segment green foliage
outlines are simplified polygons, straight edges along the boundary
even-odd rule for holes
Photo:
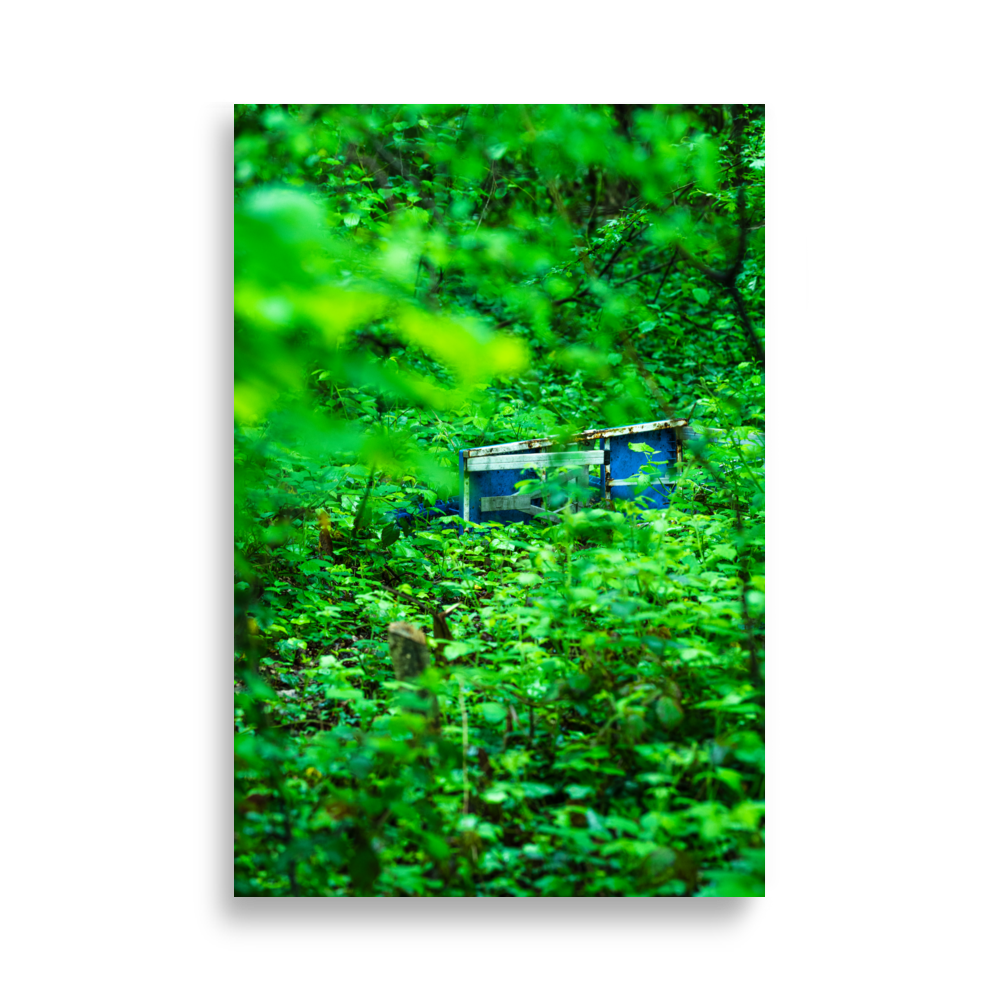
[[[237,105],[235,161],[236,889],[237,895],[763,895],[764,508],[762,323],[763,305],[763,114],[756,106],[423,106]],[[699,435],[685,444],[668,510],[648,511],[633,503],[567,509],[558,521],[458,533],[452,519],[397,521],[391,512],[419,510],[458,492],[457,449],[665,416],[688,417]],[[396,681],[388,655],[387,626],[403,619],[445,639],[430,639],[434,661],[417,686]],[[428,692],[437,699],[439,718],[427,721]],[[663,475],[652,463],[638,479]]]

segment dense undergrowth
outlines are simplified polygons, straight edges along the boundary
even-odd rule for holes
[[[410,190],[419,162],[443,163],[419,136],[406,146],[407,129],[431,130],[434,109],[367,111],[371,148],[386,153],[381,197],[337,202],[351,173],[350,148],[366,171],[364,138],[351,137],[340,170],[319,181],[322,231],[352,233],[348,250],[312,235],[308,206],[272,198],[276,170],[294,182],[321,141],[327,153],[334,139],[291,123],[355,120],[346,114],[242,105],[252,143],[237,146],[237,274],[235,893],[246,896],[502,896],[763,895],[764,518],[762,333],[763,251],[746,240],[737,269],[757,345],[743,334],[742,318],[704,270],[679,271],[676,244],[655,238],[665,264],[647,276],[652,257],[628,250],[623,227],[646,233],[661,225],[635,190],[608,222],[599,220],[601,187],[555,190],[538,162],[519,161],[500,182],[527,195],[507,213],[533,212],[525,241],[546,248],[545,295],[508,260],[502,286],[470,254],[468,236],[502,237],[510,218],[482,224],[497,188],[496,156],[484,187],[464,158],[434,172],[436,187]],[[680,415],[692,424],[666,510],[590,501],[552,523],[505,524],[462,531],[460,518],[422,516],[436,502],[458,492],[457,449],[548,434],[562,439],[583,427]],[[713,133],[710,108],[665,118],[674,141],[714,142],[723,181],[682,206],[705,227],[718,209],[731,225],[737,199],[728,175],[764,200],[726,159],[726,118]],[[386,634],[394,621],[410,621],[429,636],[434,662],[417,687],[395,680]],[[393,240],[420,240],[417,263],[440,251],[440,276],[430,289],[393,287]],[[488,315],[507,329],[469,349],[453,318]],[[565,208],[566,245],[538,204],[544,193]],[[568,317],[557,308],[574,285],[592,290]],[[621,292],[593,276],[614,256]],[[419,239],[404,213],[426,199]],[[743,126],[763,154],[763,120]],[[457,279],[450,293],[444,276],[449,252]],[[435,694],[440,716],[427,716],[427,691]],[[593,168],[586,148],[577,173]]]

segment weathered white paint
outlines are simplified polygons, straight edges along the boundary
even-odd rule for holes
[[[587,442],[604,437],[627,435],[663,429],[682,427],[688,425],[685,419],[669,419],[613,428],[587,429],[574,436],[573,441]],[[535,439],[469,449],[466,453],[467,457],[478,457],[503,454],[537,448],[551,447],[554,442],[551,438],[543,437]]]
[[[534,454],[505,454],[466,458],[466,471],[473,472],[537,468],[547,467],[603,464],[606,459],[604,450],[558,452]]]
[[[630,479],[612,479],[608,481],[608,487],[617,487],[632,486],[644,488],[651,485],[665,485],[670,484],[672,480],[665,478],[651,478],[649,483],[631,481]]]
[[[526,494],[513,494],[515,495],[503,496],[483,497],[480,501],[480,508],[481,512],[518,510],[527,511],[532,505],[532,498]]]

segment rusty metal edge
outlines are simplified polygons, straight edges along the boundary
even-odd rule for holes
[[[687,426],[688,421],[684,419],[670,419],[665,420],[607,428],[591,429],[581,432],[579,439],[583,440],[596,436],[616,437],[636,433],[644,433],[656,430],[677,428]]]
[[[488,446],[466,450],[467,457],[480,457],[497,454],[502,454],[526,449],[547,447],[554,442],[549,438],[539,438],[530,440],[520,441],[507,444]]]
[[[656,430],[686,427],[689,421],[682,419],[671,419],[638,424],[626,425],[621,427],[588,429],[583,431],[568,440],[575,442],[580,442],[602,437],[615,437],[629,434],[650,432]],[[465,450],[466,458],[480,457],[534,448],[550,447],[554,439],[546,437]]]

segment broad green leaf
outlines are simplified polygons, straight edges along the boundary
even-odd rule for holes
[[[481,707],[482,712],[487,722],[494,723],[502,722],[507,717],[507,710],[505,706],[496,702],[485,702]]]

